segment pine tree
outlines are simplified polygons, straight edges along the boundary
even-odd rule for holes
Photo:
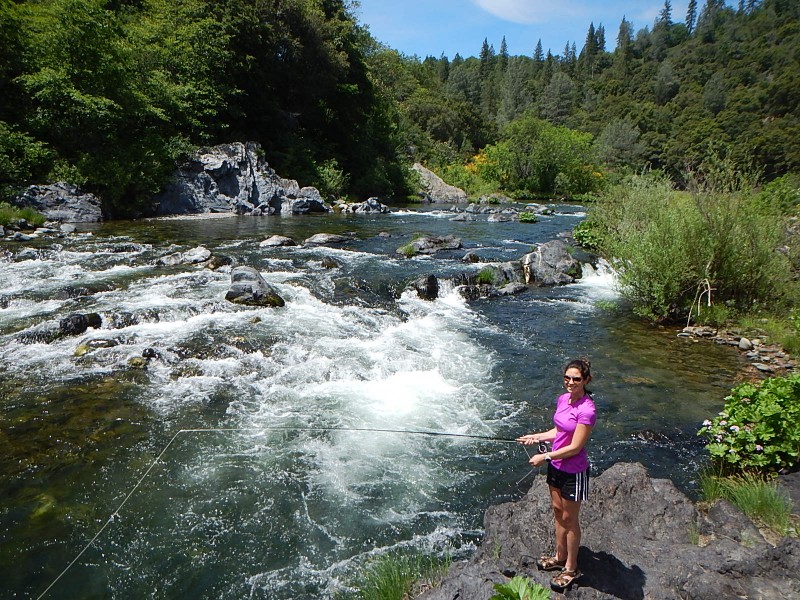
[[[509,55],[505,36],[503,36],[500,47],[498,58],[498,67],[501,73],[503,73],[507,70],[509,58]]]
[[[538,63],[544,62],[544,55],[543,51],[541,38],[539,38],[534,52],[533,59]]]
[[[695,29],[695,24],[697,16],[697,0],[690,0],[688,5],[685,25],[690,35]]]
[[[665,0],[664,6],[660,12],[658,17],[656,20],[655,27],[662,26],[668,28],[672,25],[672,9],[670,0]]]
[[[598,27],[596,33],[596,39],[595,43],[597,52],[601,53],[606,51],[605,45],[606,47],[605,31],[604,27],[601,23]]]

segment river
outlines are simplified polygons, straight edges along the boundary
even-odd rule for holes
[[[399,208],[386,215],[178,218],[85,225],[70,237],[0,245],[0,598],[330,598],[348,585],[359,565],[382,553],[408,549],[432,555],[464,556],[480,542],[482,514],[489,505],[520,498],[532,481],[524,448],[501,440],[399,433],[375,430],[412,430],[507,438],[548,427],[565,362],[572,357],[589,356],[595,376],[591,386],[600,417],[589,446],[595,474],[618,461],[638,461],[691,493],[704,455],[695,435],[699,422],[719,411],[742,365],[734,350],[677,337],[675,328],[655,328],[632,318],[620,303],[610,271],[587,267],[580,283],[554,288],[534,288],[520,295],[466,302],[448,284],[448,277],[482,268],[459,260],[470,249],[485,262],[514,260],[571,228],[583,217],[583,206],[557,204],[537,223],[452,222],[444,210]],[[225,302],[230,273],[189,265],[156,267],[158,257],[197,246],[258,269],[288,302],[280,309],[244,307]],[[394,252],[416,234],[462,237],[465,249],[406,259]],[[353,234],[354,240],[339,247],[261,248],[259,242],[276,233],[301,241],[318,232]],[[52,339],[40,334],[72,312],[97,312],[104,324],[79,336]],[[443,281],[439,299],[429,303],[404,290],[409,281],[431,272]],[[334,258],[339,267],[324,268],[324,257]]]

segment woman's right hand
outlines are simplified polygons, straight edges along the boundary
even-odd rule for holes
[[[516,441],[527,446],[536,444],[540,441],[537,434],[527,434],[516,438]]]

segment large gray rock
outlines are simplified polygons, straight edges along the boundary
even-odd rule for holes
[[[468,197],[465,191],[452,185],[448,184],[433,172],[416,162],[412,168],[419,174],[423,188],[423,192],[431,202],[446,203],[454,203],[467,202]]]
[[[784,600],[800,598],[800,540],[786,537],[775,546],[768,544],[748,519],[728,503],[720,503],[703,514],[669,480],[651,479],[642,465],[619,463],[593,480],[590,498],[581,509],[582,534],[579,567],[584,574],[568,597],[579,599],[605,599],[609,598],[667,600],[686,598],[709,600],[732,600],[742,598],[765,598]],[[536,477],[528,494],[519,501],[491,507],[484,516],[485,535],[479,550],[468,562],[455,564],[439,587],[420,595],[419,600],[488,600],[494,593],[494,583],[506,583],[513,574],[529,577],[548,588],[552,573],[537,571],[534,560],[541,555],[552,553],[554,530],[548,488],[542,475]]]
[[[245,144],[237,142],[198,150],[176,171],[171,182],[164,191],[155,198],[157,204],[156,213],[162,215],[205,213],[229,213],[257,215],[274,214],[305,214],[311,212],[327,212],[331,210],[324,202],[315,188],[300,188],[296,181],[283,179],[277,175],[259,155],[259,145],[254,143]]]
[[[408,244],[397,249],[396,253],[405,255],[426,254],[434,254],[443,250],[453,250],[462,248],[462,240],[451,235],[445,236],[425,236],[414,239]]]
[[[572,283],[581,275],[581,267],[579,261],[572,257],[567,250],[567,244],[561,240],[552,240],[539,246],[532,252],[522,257],[522,265],[526,284],[531,284],[543,286],[562,285]]]
[[[231,274],[231,286],[225,298],[232,303],[256,306],[265,306],[280,307],[285,305],[285,301],[272,286],[267,283],[256,269],[248,266],[239,266],[232,269]]]
[[[50,185],[38,186],[31,186],[14,200],[15,205],[21,207],[29,207],[43,214],[48,220],[68,223],[77,222],[100,222],[103,218],[100,201],[92,194],[82,193],[78,187],[68,183],[61,182]]]

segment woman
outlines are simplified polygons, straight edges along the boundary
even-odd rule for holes
[[[547,432],[528,434],[516,439],[525,446],[552,441],[552,451],[535,454],[529,461],[534,468],[548,462],[547,480],[555,516],[556,548],[554,556],[542,556],[536,565],[543,571],[561,571],[552,579],[551,586],[555,591],[562,591],[570,586],[581,574],[578,568],[577,561],[581,538],[579,515],[581,502],[588,497],[589,462],[585,447],[596,421],[595,405],[586,386],[591,381],[590,362],[584,359],[569,361],[564,372],[564,384],[567,391],[558,397],[554,420],[555,426]]]

